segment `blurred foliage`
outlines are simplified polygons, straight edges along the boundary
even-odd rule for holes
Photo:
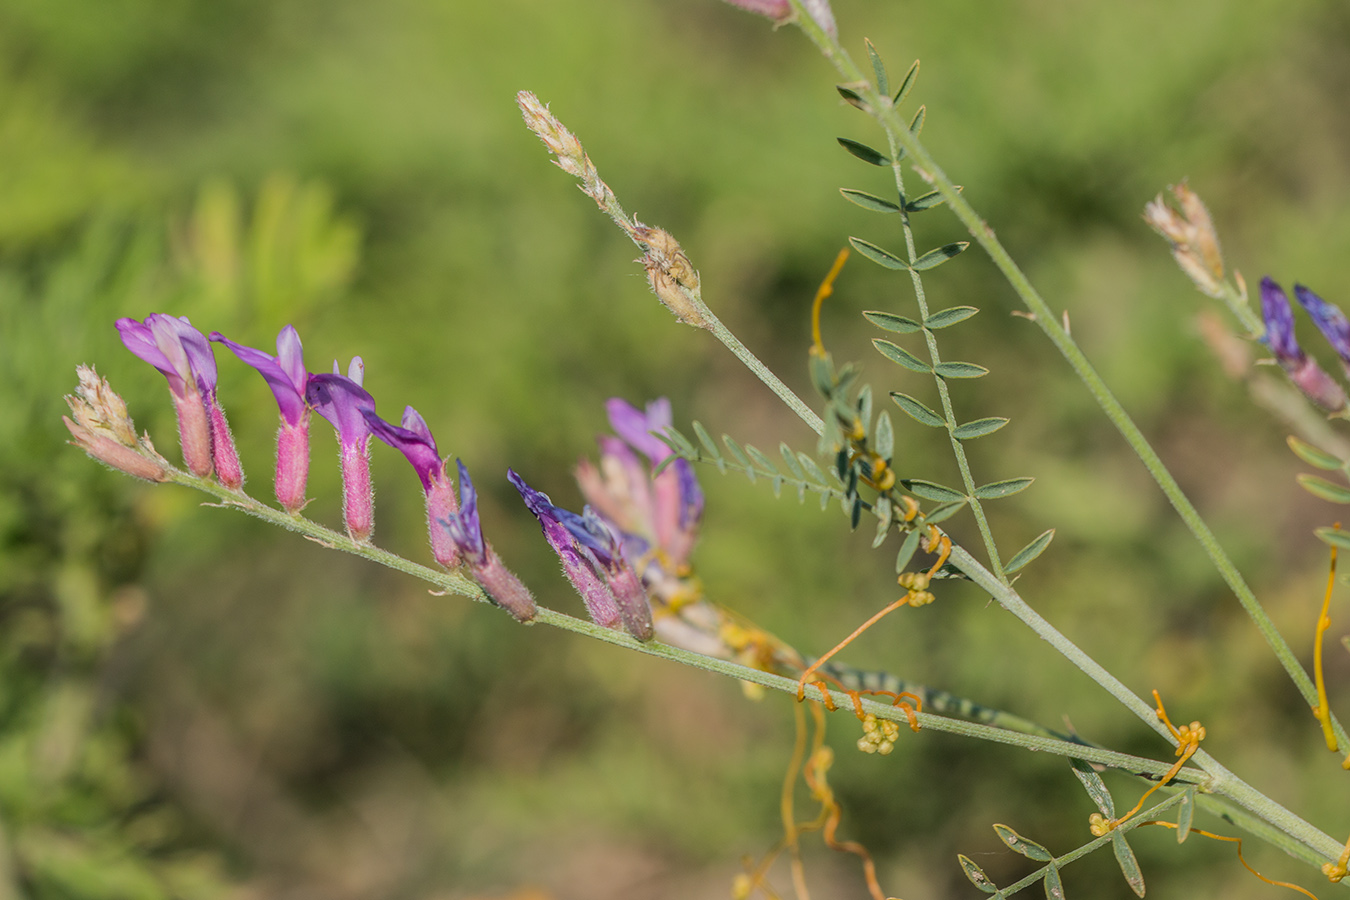
[[[678,416],[765,447],[815,440],[727,355],[652,302],[630,246],[549,163],[511,104],[516,89],[534,89],[580,137],[630,211],[673,232],[701,270],[704,298],[746,342],[804,392],[809,298],[847,234],[891,244],[883,222],[841,200],[838,186],[884,191],[884,175],[839,152],[835,136],[874,141],[863,118],[837,101],[826,66],[798,35],[718,3],[237,0],[178,5],[146,0],[13,0],[0,6],[0,574],[0,897],[723,897],[738,862],[776,840],[777,784],[792,744],[786,699],[747,704],[737,686],[510,621],[165,489],[129,483],[66,447],[59,417],[78,362],[98,365],[171,458],[173,423],[161,377],[122,350],[111,321],[165,310],[264,349],[287,321],[301,329],[313,371],[360,354],[386,418],[411,403],[478,476],[485,523],[498,550],[550,606],[580,610],[511,488],[489,474],[511,464],[566,505],[578,501],[568,470],[603,428],[602,399],[671,396]],[[1202,303],[1138,216],[1145,200],[1184,176],[1211,206],[1231,266],[1349,298],[1337,248],[1350,237],[1349,14],[1337,4],[1299,1],[838,3],[835,10],[849,47],[870,35],[897,77],[916,56],[925,63],[912,101],[928,104],[925,139],[1056,306],[1213,522],[1296,647],[1311,635],[1325,559],[1309,532],[1332,514],[1296,488],[1280,431],[1222,376],[1189,324]],[[1009,427],[970,446],[979,481],[1036,474],[1033,489],[994,506],[996,531],[1011,550],[1053,525],[1057,541],[1018,583],[1032,603],[1140,692],[1158,686],[1178,719],[1204,718],[1216,756],[1335,834],[1346,829],[1317,726],[1142,472],[1044,341],[1010,313],[1012,295],[974,251],[930,276],[930,298],[985,310],[944,337],[944,352],[989,366],[991,376],[956,390],[965,417],[1009,415]],[[910,900],[969,892],[954,855],[965,851],[1001,882],[1020,872],[987,826],[999,820],[1061,852],[1085,840],[1089,804],[1061,761],[922,734],[883,759],[853,753],[854,722],[832,719],[844,828],[878,854],[883,884]],[[709,510],[697,563],[710,593],[810,653],[822,650],[894,596],[893,544],[875,554],[836,517],[705,470]],[[950,587],[929,608],[903,611],[851,650],[851,663],[888,669],[1157,758],[1167,751],[975,593]],[[859,358],[879,393],[902,389],[930,403],[931,384],[874,356],[859,309],[910,310],[904,281],[855,261],[825,311],[826,341],[837,359]],[[1150,886],[1162,896],[1268,897],[1225,849],[1157,833],[1133,839]],[[262,380],[223,355],[221,393],[256,494],[266,497],[275,409]],[[378,541],[425,559],[421,498],[404,460],[377,448]],[[901,425],[906,474],[951,483],[951,461],[935,433]],[[317,424],[310,513],[339,521],[333,445]],[[1067,892],[1132,897],[1108,857],[1066,871]],[[862,896],[854,863],[811,855],[807,871],[822,896]],[[918,220],[927,247],[960,238],[957,224],[939,210]],[[1249,843],[1259,869],[1311,884],[1311,872]],[[1329,679],[1344,715],[1350,659],[1335,652]]]

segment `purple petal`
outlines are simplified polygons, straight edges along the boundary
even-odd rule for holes
[[[305,391],[309,377],[303,366],[302,352],[298,336],[293,327],[288,325],[282,331],[277,340],[278,356],[274,357],[264,351],[238,344],[217,332],[211,332],[210,340],[222,343],[232,350],[239,359],[255,369],[264,379],[273,393],[282,416],[292,427],[298,427],[306,411]]]
[[[1296,284],[1294,288],[1295,294],[1300,303],[1309,314],[1318,328],[1342,360],[1350,362],[1350,322],[1338,307],[1324,300],[1314,292],[1301,285]]]
[[[680,525],[682,529],[689,529],[699,524],[704,508],[704,496],[691,466],[686,459],[678,459],[672,464],[679,478],[681,501]]]
[[[1261,281],[1262,316],[1266,327],[1266,334],[1262,340],[1271,350],[1282,365],[1300,364],[1305,357],[1294,336],[1294,322],[1292,310],[1287,296],[1280,286],[1268,276]]]
[[[175,319],[169,316],[163,316],[166,325],[177,337],[188,357],[191,369],[195,375],[204,394],[214,394],[218,379],[216,363],[212,349],[205,336],[192,325],[186,316]]]
[[[617,434],[631,446],[646,455],[654,466],[671,454],[669,447],[651,433],[658,433],[671,426],[673,421],[670,403],[666,398],[658,398],[647,405],[645,413],[632,406],[620,398],[612,398],[605,404],[611,426]]]
[[[444,469],[434,440],[421,417],[410,406],[405,409],[403,419],[404,427],[395,426],[382,419],[371,410],[363,410],[363,415],[370,430],[378,439],[403,453],[415,470],[426,491],[430,491],[436,475]]]
[[[375,399],[351,378],[334,374],[319,374],[311,377],[306,390],[306,397],[310,405],[336,428],[341,443],[348,445],[358,443],[371,433],[363,411],[375,412]]]
[[[477,507],[476,493],[468,472],[462,461],[457,460],[459,476],[460,511],[458,515],[447,520],[447,527],[463,555],[480,559],[485,559],[485,549]]]

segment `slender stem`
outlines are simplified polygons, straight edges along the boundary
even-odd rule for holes
[[[707,330],[736,355],[739,360],[769,388],[818,435],[822,433],[824,426],[822,419],[799,397],[755,356],[712,312],[701,299],[686,291],[691,300],[697,302],[707,322]]]

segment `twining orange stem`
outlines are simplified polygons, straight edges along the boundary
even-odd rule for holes
[[[1192,828],[1190,833],[1197,834],[1219,841],[1236,843],[1237,847],[1238,858],[1241,863],[1249,872],[1260,880],[1270,885],[1284,887],[1298,892],[1312,899],[1317,900],[1316,896],[1303,887],[1290,883],[1271,879],[1264,876],[1247,863],[1242,854],[1242,839],[1236,837],[1219,835],[1199,829]],[[1139,823],[1141,827],[1149,824],[1175,829],[1179,826],[1175,823],[1160,820]]]
[[[875,865],[867,849],[857,842],[837,840],[837,832],[842,816],[842,810],[826,778],[826,774],[833,756],[827,748],[823,753],[819,751],[813,753],[804,773],[805,780],[813,796],[821,803],[824,826],[823,836],[827,846],[835,851],[852,853],[862,859],[865,879],[870,894],[874,900],[887,900],[876,876]]]
[[[1328,748],[1333,752],[1338,750],[1338,743],[1331,724],[1329,705],[1325,684],[1323,665],[1323,647],[1325,631],[1330,627],[1329,606],[1334,585],[1337,557],[1337,548],[1331,545],[1329,575],[1323,603],[1316,628],[1314,648],[1314,674],[1319,705],[1312,710],[1321,725]],[[1346,766],[1350,768],[1350,757],[1346,758]],[[1336,522],[1334,529],[1339,530],[1340,524]]]
[[[804,672],[799,680],[797,696],[798,701],[804,700],[806,685],[812,683],[817,686],[828,706],[833,710],[833,704],[826,689],[824,682],[819,680],[812,682],[810,677],[824,664],[883,617],[909,601],[907,593],[874,615],[845,639],[825,654],[813,662]]]
[[[826,352],[823,344],[820,327],[820,315],[823,301],[833,294],[833,284],[840,272],[849,255],[849,248],[844,248],[839,251],[834,263],[820,286],[814,298],[812,310],[812,328],[813,340],[812,353],[823,357]]]
[[[1182,729],[1175,727],[1168,717],[1158,691],[1154,689],[1153,696],[1157,705],[1156,712],[1178,744],[1176,753],[1180,757],[1167,773],[1141,797],[1135,807],[1125,814],[1110,821],[1107,830],[1117,827],[1139,812],[1150,795],[1170,782],[1197,750],[1204,735],[1204,729],[1197,721]]]
[[[910,729],[917,734],[921,729],[915,713],[922,711],[922,699],[919,695],[909,692],[898,692],[876,689],[846,691],[852,700],[857,718],[863,720],[866,714],[862,706],[862,695],[885,696],[892,698],[892,706],[899,708],[905,713]]]

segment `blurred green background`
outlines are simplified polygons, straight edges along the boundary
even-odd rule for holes
[[[894,223],[842,201],[839,186],[885,192],[884,175],[839,151],[835,136],[876,141],[867,119],[838,101],[830,70],[801,36],[717,2],[356,0],[3,0],[0,28],[0,898],[724,898],[741,863],[777,840],[777,788],[792,745],[787,698],[748,702],[735,684],[512,619],[198,501],[188,490],[131,483],[67,447],[59,418],[78,363],[97,364],[169,457],[178,459],[164,379],[121,348],[112,320],[165,310],[265,349],[287,321],[301,329],[312,371],[359,354],[386,418],[412,403],[476,476],[490,539],[549,607],[581,608],[503,475],[508,464],[566,505],[579,500],[569,470],[604,428],[603,399],[671,396],[679,424],[695,418],[766,449],[815,439],[706,335],[678,325],[649,295],[633,247],[553,165],[515,112],[514,92],[531,88],[577,133],[629,211],[676,234],[701,272],[705,299],[754,350],[803,392],[810,295],[850,233],[895,247]],[[1222,375],[1193,324],[1202,299],[1139,217],[1144,202],[1183,176],[1210,203],[1231,265],[1350,302],[1342,249],[1350,238],[1350,10],[1330,1],[838,3],[839,31],[853,53],[871,36],[897,80],[915,57],[924,65],[910,102],[928,105],[925,140],[1073,329],[1224,540],[1295,647],[1309,647],[1326,557],[1309,532],[1337,514],[1296,488],[1283,430]],[[1178,721],[1205,720],[1208,750],[1335,836],[1349,829],[1336,767],[1304,705],[1143,472],[982,257],[971,251],[926,279],[935,305],[977,304],[984,314],[943,334],[945,355],[988,365],[990,377],[955,387],[962,419],[1005,414],[1013,424],[971,446],[978,480],[1037,475],[1034,488],[994,508],[1005,554],[1052,526],[1057,540],[1019,584],[1031,602],[1140,693],[1159,687]],[[883,886],[908,900],[975,895],[954,861],[964,851],[1005,884],[1028,871],[988,827],[999,820],[1061,853],[1087,840],[1088,801],[1062,761],[931,734],[905,735],[889,758],[862,756],[851,716],[830,720],[845,831],[877,855]],[[822,652],[895,595],[892,543],[876,553],[837,516],[702,469],[709,507],[696,563],[710,593],[807,652]],[[847,656],[1158,759],[1170,751],[978,593],[942,585],[938,603],[885,621]],[[860,359],[873,386],[932,399],[932,384],[877,357],[860,309],[911,310],[907,281],[854,258],[823,322],[835,359]],[[1156,830],[1133,839],[1156,897],[1278,897],[1239,867],[1231,848]],[[268,497],[276,409],[260,378],[223,353],[221,390],[256,496]],[[377,542],[427,560],[419,485],[401,456],[376,447]],[[952,482],[950,454],[933,432],[903,421],[901,474]],[[806,862],[816,897],[865,897],[856,862],[811,847]],[[339,523],[334,442],[316,420],[310,514]],[[1108,855],[1066,871],[1070,896],[1132,897]],[[1248,857],[1267,874],[1316,884],[1313,871],[1252,842]],[[917,220],[924,247],[962,236],[940,209]],[[1328,679],[1345,715],[1350,659],[1333,645]]]

